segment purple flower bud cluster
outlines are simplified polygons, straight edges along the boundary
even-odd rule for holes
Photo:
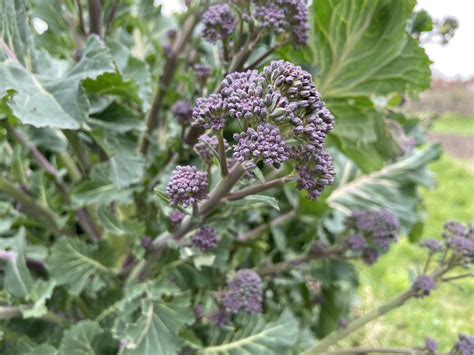
[[[193,120],[192,124],[195,126],[201,126],[206,129],[211,129],[214,131],[218,131],[222,130],[225,126],[225,113],[227,109],[226,105],[220,94],[213,94],[206,98],[197,98],[196,105],[193,110],[192,115]]]
[[[357,234],[353,234],[348,237],[345,242],[346,242],[347,247],[351,250],[356,252],[360,252],[364,250],[367,244],[365,238],[361,235]]]
[[[468,262],[472,261],[474,258],[474,230],[472,226],[465,226],[460,223],[456,222],[450,222],[446,224],[445,223],[443,236],[446,238],[446,243],[449,249],[456,255],[464,259]]]
[[[210,165],[215,154],[213,151],[217,152],[219,143],[218,138],[214,136],[210,136],[206,134],[202,134],[198,139],[198,143],[193,146],[196,151],[207,165]],[[224,148],[228,150],[228,144],[224,139]]]
[[[230,6],[227,4],[218,4],[210,7],[202,16],[202,22],[204,26],[202,33],[203,38],[208,42],[214,44],[219,40],[224,39],[233,33],[235,29],[235,19],[231,12]]]
[[[440,252],[444,250],[443,246],[439,241],[434,239],[430,239],[422,242],[421,245],[422,246],[426,248],[431,252],[429,253],[436,253]]]
[[[252,314],[257,314],[262,312],[263,287],[262,280],[256,272],[249,270],[239,270],[234,276],[228,279],[227,284],[227,289],[222,298],[223,305],[226,311],[231,314],[236,314],[242,311]]]
[[[298,190],[305,190],[308,194],[308,199],[316,200],[320,197],[326,186],[334,183],[335,171],[332,158],[328,152],[315,150],[313,146],[308,145],[301,149],[295,148],[293,151],[293,157],[296,162],[295,170],[298,172],[299,176],[296,186]]]
[[[428,336],[425,340],[425,350],[430,354],[435,354],[437,351],[438,347],[438,343],[433,339],[429,337]]]
[[[224,309],[222,308],[217,311],[211,316],[211,320],[213,324],[219,327],[222,327],[226,325],[230,322],[230,314]]]
[[[169,218],[170,222],[173,226],[177,226],[181,223],[185,216],[185,214],[181,212],[177,211],[174,211],[169,214]]]
[[[275,61],[263,69],[263,76],[267,82],[273,86],[275,90],[279,92],[292,103],[295,109],[306,109],[312,111],[322,108],[321,96],[317,91],[313,82],[311,74],[303,70],[302,68],[291,63],[280,60],[281,61]]]
[[[208,191],[208,176],[206,172],[201,172],[192,166],[177,166],[175,170],[171,174],[166,191],[166,193],[170,200],[170,204],[173,206],[181,205],[185,207],[206,199]]]
[[[416,278],[412,286],[412,289],[414,293],[416,298],[422,298],[430,295],[430,292],[436,288],[436,282],[429,276],[425,275],[421,275]]]
[[[346,223],[348,229],[351,231],[345,242],[348,249],[355,253],[360,253],[364,261],[370,265],[376,262],[381,254],[387,252],[392,244],[397,240],[397,232],[399,228],[399,222],[397,217],[392,213],[386,210],[374,211],[355,211],[348,219]]]
[[[172,111],[174,115],[180,124],[184,126],[188,126],[191,123],[192,119],[193,109],[192,105],[188,102],[183,100],[180,100],[173,106]]]
[[[290,33],[294,41],[299,45],[306,45],[308,38],[309,25],[308,20],[308,11],[304,0],[264,0],[262,1],[257,1],[257,4],[253,13],[253,17],[257,20],[260,28],[272,30],[278,33],[286,32]]]
[[[247,164],[246,166],[249,170],[253,170],[255,167],[255,163],[262,159],[265,164],[277,168],[283,163],[287,161],[290,157],[290,148],[286,144],[281,135],[279,128],[267,123],[265,123],[258,126],[256,132],[253,128],[249,128],[247,131],[234,135],[234,139],[238,142],[234,149],[233,157],[240,163],[247,161],[253,161],[253,164]]]
[[[464,335],[466,334],[460,334],[458,338],[458,341],[455,346],[456,354],[465,355],[473,355],[474,353],[474,336]]]
[[[249,70],[245,72],[235,72],[227,75],[222,82],[220,92],[226,103],[227,108],[231,117],[235,119],[245,119],[250,120],[255,118],[260,119],[264,119],[268,113],[263,97],[264,95],[264,81],[263,79],[256,70]]]
[[[217,232],[216,230],[208,226],[202,226],[199,230],[192,238],[192,245],[203,252],[208,252],[216,248],[218,243]]]
[[[327,185],[334,183],[335,171],[331,156],[323,150],[327,134],[334,128],[334,118],[323,102],[313,83],[311,75],[300,67],[284,61],[275,61],[263,69],[262,74],[255,70],[228,74],[221,84],[219,93],[198,100],[193,112],[193,125],[216,131],[224,128],[227,117],[239,120],[244,120],[244,124],[250,126],[247,130],[235,136],[237,143],[234,149],[234,158],[248,169],[254,168],[257,161],[262,160],[266,164],[276,167],[288,161],[295,163],[294,169],[298,175],[297,189],[306,190],[310,199],[318,199]],[[291,146],[285,142],[291,142]]]

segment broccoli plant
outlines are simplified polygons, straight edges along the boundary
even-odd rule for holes
[[[414,31],[408,32],[415,1],[381,1],[359,2],[317,0],[309,8],[304,0],[183,1],[183,11],[169,17],[155,1],[81,0],[0,0],[0,266],[1,270],[0,317],[3,354],[283,354],[324,352],[370,321],[412,300],[427,297],[443,284],[470,277],[474,243],[473,228],[457,223],[446,224],[444,242],[429,239],[421,243],[428,253],[427,262],[406,291],[380,308],[358,318],[350,312],[359,284],[356,265],[365,268],[377,262],[402,237],[418,244],[423,224],[419,187],[435,183],[426,165],[440,156],[440,147],[427,145],[417,120],[405,117],[399,105],[404,95],[415,95],[430,86],[429,62]],[[472,355],[473,338],[462,333],[451,352]],[[424,344],[408,344],[404,351],[437,352],[437,343],[428,333]],[[388,351],[357,348],[348,352]]]

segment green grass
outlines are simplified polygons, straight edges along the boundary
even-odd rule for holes
[[[426,336],[430,336],[440,341],[440,351],[448,351],[455,341],[458,333],[474,334],[474,312],[472,308],[474,297],[474,282],[470,280],[462,280],[457,283],[462,289],[446,284],[441,285],[430,297],[422,300],[411,300],[408,304],[365,326],[340,345],[352,345],[383,347],[412,347],[423,345]],[[426,223],[423,238],[438,238],[444,222],[451,220],[471,223],[474,219],[474,204],[471,196],[474,189],[474,174],[470,173],[461,163],[445,155],[441,160],[432,165],[432,169],[438,178],[438,187],[430,191],[422,191],[427,210]],[[357,314],[363,314],[374,308],[383,304],[409,287],[409,279],[408,270],[419,272],[427,253],[409,242],[405,238],[375,265],[369,268],[363,265],[359,267],[362,287],[359,291],[360,303],[356,310]]]
[[[438,133],[451,134],[455,134],[463,136],[474,136],[474,117],[461,117],[455,114],[444,114],[442,117],[436,120],[432,128],[432,132]]]

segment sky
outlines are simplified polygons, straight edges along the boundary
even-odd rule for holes
[[[451,79],[461,78],[466,79],[474,77],[474,0],[418,0],[417,8],[424,9],[435,19],[440,19],[446,16],[452,16],[457,18],[459,22],[459,27],[450,42],[445,46],[432,43],[425,45],[426,52],[433,62],[432,67],[434,75],[440,75]]]
[[[428,55],[433,62],[432,67],[434,76],[440,76],[452,79],[462,78],[467,79],[474,77],[474,0],[418,0],[417,9],[426,9],[434,19],[441,19],[446,16],[452,16],[457,18],[459,22],[459,27],[453,39],[445,46],[433,43],[425,44],[425,48]],[[167,13],[183,10],[182,2],[178,0],[154,0],[163,4]]]

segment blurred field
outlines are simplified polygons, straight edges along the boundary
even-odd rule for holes
[[[474,283],[473,279],[458,281],[456,285],[442,284],[430,298],[422,300],[411,300],[408,304],[367,325],[341,344],[355,346],[398,347],[409,347],[422,346],[427,335],[440,341],[440,351],[448,351],[460,333],[474,334]],[[463,160],[444,154],[441,160],[430,166],[438,178],[438,187],[432,190],[422,191],[427,211],[425,228],[423,238],[440,238],[440,231],[445,221],[454,220],[465,222],[474,222],[474,178],[473,159]],[[363,314],[375,307],[383,304],[408,287],[410,283],[407,270],[419,271],[428,253],[404,239],[396,246],[373,267],[359,265],[362,287],[359,291],[360,303],[356,310],[358,314]],[[438,133],[471,139],[469,145],[474,141],[474,118],[463,118],[450,116],[444,117],[435,124],[434,131]]]

